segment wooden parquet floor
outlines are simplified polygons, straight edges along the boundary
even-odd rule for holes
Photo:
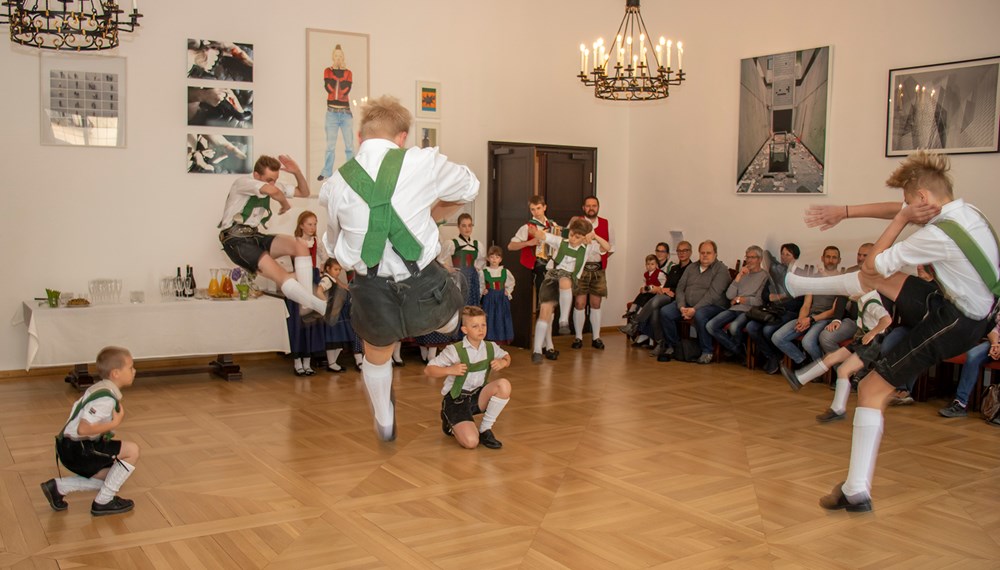
[[[847,474],[851,421],[820,425],[812,417],[826,408],[833,393],[818,383],[793,394],[782,379],[732,364],[657,363],[644,352],[626,347],[621,335],[608,335],[606,351],[562,349],[561,360],[532,367],[528,353],[514,350],[512,400],[494,428],[503,450],[463,450],[440,432],[438,383],[422,377],[422,365],[413,357],[396,373],[399,439],[390,445],[376,442],[358,373],[294,378],[289,363],[278,359],[250,362],[241,383],[226,383],[204,375],[141,378],[125,393],[126,417],[118,436],[139,442],[143,455],[121,494],[137,502],[133,513],[94,519],[89,513],[91,493],[70,494],[68,512],[51,512],[38,483],[56,475],[51,441],[77,394],[57,376],[0,382],[0,567],[25,568],[648,568],[1000,568],[1000,431],[975,418],[944,420],[935,414],[942,401],[889,410],[875,482],[874,514],[828,513],[816,501]]]

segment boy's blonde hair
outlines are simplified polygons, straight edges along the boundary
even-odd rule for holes
[[[411,113],[394,97],[386,95],[370,100],[362,106],[359,135],[362,140],[381,138],[391,139],[402,133],[409,132],[413,119]]]
[[[585,219],[578,217],[570,221],[568,226],[568,230],[570,233],[574,233],[582,235],[587,235],[593,231],[593,225]]]
[[[950,169],[950,162],[948,158],[941,154],[921,150],[912,154],[904,160],[890,176],[886,183],[888,187],[902,189],[906,192],[914,192],[922,188],[927,190],[939,196],[945,196],[949,199],[953,199],[953,185],[951,177],[948,173]]]
[[[463,307],[461,314],[462,320],[462,324],[465,325],[467,320],[476,317],[486,317],[485,311],[481,307],[477,306],[470,306],[472,305]]]
[[[124,367],[127,359],[131,358],[130,351],[124,348],[115,346],[109,346],[102,349],[97,356],[96,361],[96,366],[98,373],[102,379],[110,379],[111,372]]]

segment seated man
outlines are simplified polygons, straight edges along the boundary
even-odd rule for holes
[[[717,259],[717,248],[715,242],[707,240],[699,244],[699,263],[690,265],[685,271],[677,287],[675,302],[664,306],[660,312],[664,344],[663,354],[658,357],[658,361],[669,361],[681,340],[678,325],[682,319],[693,321],[696,328],[701,354],[697,361],[703,365],[712,362],[712,338],[707,329],[708,322],[726,308],[725,291],[731,281],[728,269],[725,264]]]
[[[751,320],[746,327],[746,333],[755,343],[758,351],[764,362],[763,369],[769,374],[778,374],[781,357],[781,351],[771,343],[771,336],[786,323],[795,320],[802,305],[803,297],[791,298],[771,291],[771,286],[766,286],[764,297],[770,305],[777,305],[785,310],[782,314],[774,323],[767,323]],[[781,263],[787,267],[794,267],[800,255],[800,248],[794,243],[781,244],[780,251]]]
[[[747,313],[752,306],[762,305],[762,293],[767,281],[767,273],[762,270],[761,265],[763,249],[755,245],[747,248],[744,266],[729,286],[725,294],[731,305],[707,323],[707,330],[731,355],[740,356],[745,354],[745,342],[743,331],[748,322]],[[724,330],[728,323],[728,330]]]
[[[786,354],[797,366],[805,363],[808,355],[813,360],[820,360],[823,355],[818,342],[819,336],[837,311],[836,303],[845,304],[847,299],[832,295],[806,295],[797,320],[785,324],[772,335],[772,341],[776,347]],[[822,260],[824,268],[820,273],[826,276],[839,275],[840,251],[834,246],[828,246],[824,249]],[[803,334],[802,343],[805,353],[795,345],[796,339]]]

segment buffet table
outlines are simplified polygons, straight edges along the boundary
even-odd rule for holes
[[[217,355],[217,359],[202,369],[158,369],[147,374],[171,374],[207,371],[229,380],[241,380],[240,368],[232,360],[232,354],[262,352],[286,352],[290,350],[286,325],[287,311],[283,300],[264,296],[246,301],[181,299],[137,304],[118,304],[52,308],[31,302],[24,302],[23,315],[28,335],[26,370],[32,367],[70,365],[75,367],[66,380],[78,388],[85,387],[94,381],[88,371],[88,363],[94,363],[97,354],[104,346],[115,345],[129,349],[135,360]]]

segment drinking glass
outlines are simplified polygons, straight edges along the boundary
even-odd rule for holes
[[[130,291],[130,303],[135,304],[140,304],[144,303],[144,291]]]

